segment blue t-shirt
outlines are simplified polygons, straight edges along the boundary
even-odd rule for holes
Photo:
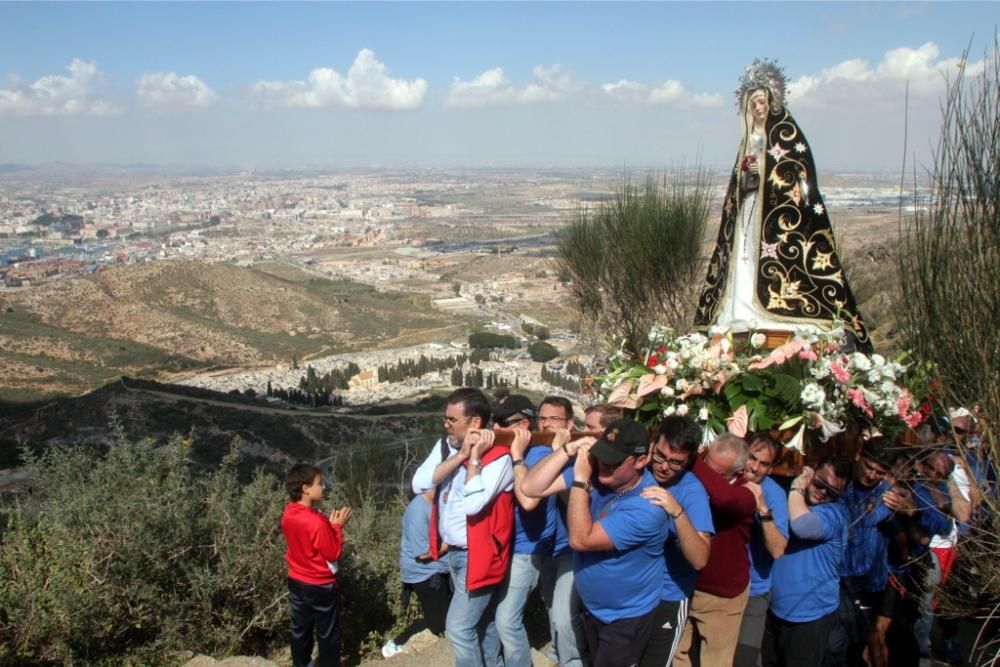
[[[890,489],[890,484],[884,481],[871,488],[863,488],[852,479],[846,487],[839,501],[847,511],[849,523],[849,540],[841,576],[861,578],[861,590],[873,592],[884,590],[888,577],[888,530],[885,524],[892,516],[894,512],[883,504],[883,495]]]
[[[402,582],[413,584],[425,581],[438,572],[448,573],[449,569],[447,554],[436,561],[418,561],[417,557],[429,552],[429,540],[431,505],[420,494],[411,500],[403,514],[403,521],[399,563]]]
[[[848,519],[846,509],[840,502],[829,502],[809,507],[810,511],[819,516],[822,526],[822,537],[818,540],[808,540],[799,537],[792,531],[784,556],[775,562],[772,569],[772,582],[770,611],[785,621],[800,623],[816,620],[836,610],[839,606],[840,573],[847,542]]]
[[[664,574],[661,591],[661,600],[678,601],[687,599],[693,596],[698,572],[690,564],[682,553],[680,543],[671,519],[671,531],[664,548],[666,568]],[[696,476],[686,469],[677,481],[666,488],[683,508],[694,528],[698,532],[714,535],[715,531],[706,490]]]
[[[528,512],[515,503],[514,540],[513,552],[524,554],[542,554],[548,557],[552,552],[557,520],[556,497],[542,498],[537,508]],[[530,446],[524,456],[525,464],[529,469],[553,451],[549,446]]]
[[[771,572],[774,560],[768,551],[764,542],[763,527],[759,518],[755,518],[755,523],[748,546],[751,564],[750,571],[750,596],[759,596],[771,591]],[[772,513],[774,525],[785,538],[789,538],[789,525],[788,518],[787,497],[783,489],[770,477],[766,477],[761,481],[761,486],[766,505]]]
[[[660,603],[659,591],[664,569],[663,549],[665,541],[672,528],[672,522],[664,511],[640,496],[642,489],[657,483],[648,471],[644,471],[637,487],[622,496],[596,484],[590,494],[591,514],[594,521],[599,522],[615,547],[611,551],[574,552],[574,582],[581,600],[588,610],[603,623],[640,616],[650,612]]]

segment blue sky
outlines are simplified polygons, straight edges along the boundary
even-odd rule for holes
[[[957,73],[957,61],[972,39],[972,66],[994,45],[997,3],[298,3],[231,3],[0,3],[0,162],[153,162],[248,167],[472,164],[618,164],[662,166],[701,159],[716,166],[731,163],[740,133],[731,93],[743,68],[755,57],[778,58],[791,80],[789,104],[812,143],[821,169],[897,169],[902,159],[903,91],[910,84],[910,146],[921,151],[935,135],[944,73]]]

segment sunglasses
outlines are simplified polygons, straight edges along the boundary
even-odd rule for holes
[[[842,492],[818,476],[813,476],[811,483],[814,486],[818,489],[824,492],[826,496],[832,500],[839,498]]]

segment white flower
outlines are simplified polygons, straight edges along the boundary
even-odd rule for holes
[[[699,411],[698,416],[698,420],[703,422],[708,420],[709,416],[709,411],[707,407],[702,407]]]
[[[830,420],[826,419],[821,415],[817,414],[817,417],[820,423],[820,440],[823,442],[827,442],[832,436],[836,435],[844,430],[843,426]]]
[[[821,358],[815,365],[810,368],[810,374],[817,379],[822,379],[828,377],[830,373],[830,363],[828,358]]]
[[[676,383],[676,390],[682,393],[689,389],[691,385],[687,379],[681,378]]]
[[[666,362],[666,368],[672,372],[675,371],[679,368],[680,364],[679,360],[676,353],[669,353]]]
[[[673,415],[676,411],[676,407],[672,405],[666,408],[663,413],[664,416],[669,416]]]
[[[681,405],[677,406],[676,413],[677,415],[684,416],[688,414],[689,408],[687,405],[682,403]]]
[[[673,387],[666,385],[661,390],[661,394],[667,397],[672,397],[675,395],[675,391]]]
[[[652,369],[654,373],[658,375],[662,375],[666,373],[667,367],[662,364],[656,364]]]
[[[826,398],[825,392],[817,383],[808,383],[803,389],[801,393],[801,399],[806,406],[810,408],[818,408],[822,405]]]
[[[753,348],[759,348],[765,344],[766,340],[766,334],[759,332],[752,334],[750,338],[750,343]]]
[[[871,369],[871,361],[867,356],[860,352],[856,352],[851,355],[850,362],[851,368],[865,372]]]
[[[715,325],[709,328],[709,336],[725,336],[729,331],[729,327],[721,325]]]

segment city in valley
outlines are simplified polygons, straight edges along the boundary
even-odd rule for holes
[[[409,360],[467,356],[468,334],[478,329],[527,339],[539,327],[561,356],[546,367],[558,374],[567,361],[599,352],[608,341],[585,334],[554,259],[559,229],[610,198],[626,179],[643,182],[646,172],[619,168],[533,169],[377,169],[319,172],[236,172],[135,167],[6,167],[0,173],[0,378],[0,395],[17,400],[84,393],[127,373],[218,390],[263,393],[270,387],[297,387],[308,365],[320,375],[336,369],[358,369],[342,396],[347,404],[406,397],[451,385],[451,369],[380,383],[377,369]],[[900,215],[911,208],[910,198],[900,202],[898,174],[828,173],[819,179],[847,267],[882,261],[891,250]],[[544,366],[521,349],[493,355],[481,364],[490,381],[542,392],[565,391],[540,378]],[[715,237],[725,178],[715,173],[705,252]]]

